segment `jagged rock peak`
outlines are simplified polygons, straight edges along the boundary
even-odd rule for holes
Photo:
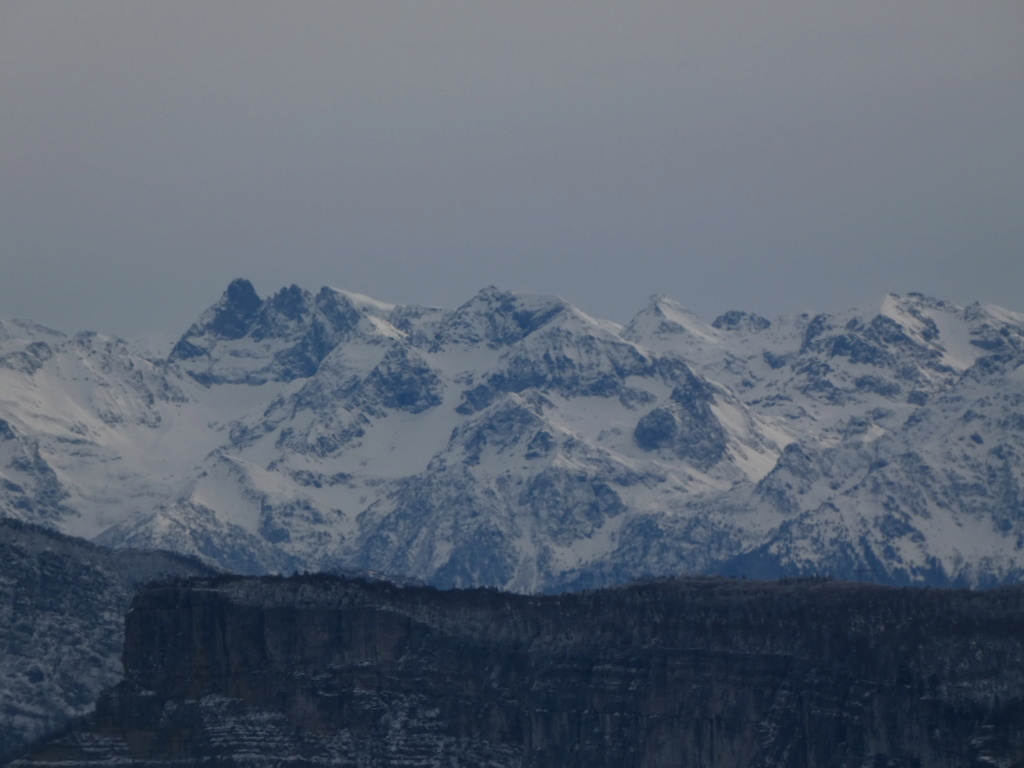
[[[213,316],[207,324],[208,329],[225,338],[233,339],[244,336],[262,305],[262,301],[256,292],[251,282],[242,278],[237,278],[229,284],[221,299],[213,308]]]
[[[202,337],[212,337],[218,339],[240,339],[248,333],[263,303],[250,281],[243,278],[236,278],[229,285],[218,301],[201,314],[198,320],[186,331],[172,349],[168,359],[173,362],[192,359],[208,354],[210,345],[195,342]]]
[[[242,278],[235,278],[228,286],[223,296],[223,301],[234,305],[240,308],[246,308],[254,312],[262,302],[252,283],[248,279]]]
[[[700,323],[704,323],[697,315],[681,303],[664,294],[653,294],[639,314],[651,313],[657,316],[670,318],[678,321],[684,319]]]
[[[758,332],[762,331],[770,327],[771,323],[768,319],[754,313],[735,310],[730,310],[717,317],[712,323],[712,327],[720,330]]]
[[[296,285],[292,285],[281,289],[271,298],[270,304],[277,312],[290,319],[298,319],[308,312],[312,297],[310,293]]]
[[[944,300],[916,291],[911,291],[902,295],[897,293],[891,292],[887,294],[887,298],[902,302],[911,303],[915,304],[921,307],[958,311],[960,310],[953,304]]]
[[[554,296],[518,294],[488,286],[458,308],[443,322],[439,331],[438,340],[443,343],[484,343],[494,348],[511,344],[529,335],[559,316],[573,311],[573,307],[562,299]]]
[[[623,328],[621,335],[628,340],[643,343],[655,340],[681,336],[689,336],[704,340],[717,342],[719,338],[718,329],[711,327],[694,313],[675,300],[663,295],[656,294],[651,296],[645,307]]]
[[[294,284],[280,290],[268,299],[262,301],[248,280],[237,279],[230,284],[220,300],[203,313],[173,348],[169,360],[181,363],[188,374],[204,385],[227,383],[261,384],[269,380],[287,381],[312,375],[326,355],[358,325],[364,313],[345,293],[324,287],[315,295]]]

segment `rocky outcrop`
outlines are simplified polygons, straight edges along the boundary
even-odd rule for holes
[[[285,382],[312,375],[328,352],[350,333],[360,319],[360,314],[347,297],[326,287],[315,295],[294,285],[284,288],[267,300],[260,299],[250,281],[236,278],[228,287],[218,302],[209,308],[175,345],[168,358],[205,386],[228,383],[259,385],[269,380]],[[220,360],[217,354],[229,348],[228,361]]]
[[[572,595],[525,597],[489,590],[444,592],[318,576],[287,579],[217,579],[154,585],[137,595],[127,619],[124,681],[103,697],[93,715],[12,765],[223,765],[456,766],[648,767],[675,766],[808,768],[1020,766],[1024,759],[1024,588],[1006,588],[985,592],[896,589],[829,581],[768,582],[710,579],[654,582]]]

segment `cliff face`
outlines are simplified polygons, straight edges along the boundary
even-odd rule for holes
[[[14,765],[107,763],[243,765],[458,766],[644,767],[679,766],[927,766],[931,768],[1024,764],[1024,588],[1007,588],[983,593],[896,589],[832,582],[764,583],[718,580],[660,582],[572,595],[528,598],[486,590],[444,592],[322,577],[287,579],[228,579],[185,582],[147,588],[136,597],[127,620],[124,681],[105,695],[92,716]]]

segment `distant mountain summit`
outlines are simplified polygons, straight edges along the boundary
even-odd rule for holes
[[[563,300],[486,288],[455,309],[392,305],[326,286],[315,293],[291,285],[264,299],[241,278],[182,335],[166,360],[148,359],[120,340],[89,334],[68,337],[27,324],[5,323],[0,332],[0,514],[122,547],[162,547],[245,573],[346,568],[388,573],[442,585],[494,585],[527,592],[616,583],[640,576],[689,573],[765,576],[821,574],[889,583],[986,585],[1020,579],[1024,562],[1024,367],[1024,316],[990,305],[957,306],[918,294],[888,295],[879,304],[838,313],[767,318],[736,310],[707,323],[667,297],[656,296],[625,326],[592,318]]]

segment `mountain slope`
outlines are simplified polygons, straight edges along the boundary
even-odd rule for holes
[[[166,361],[147,360],[119,340],[8,324],[0,338],[0,460],[2,513],[116,546],[168,548],[247,573],[355,567],[450,585],[492,584],[526,592],[595,585],[654,574],[697,572],[770,575],[819,573],[896,583],[991,584],[1020,578],[1024,537],[1021,406],[1024,394],[1024,316],[981,304],[963,308],[917,294],[886,297],[877,307],[769,320],[736,310],[705,323],[668,298],[656,297],[625,327],[590,317],[557,297],[518,295],[488,287],[455,310],[391,305],[333,288],[312,293],[293,285],[263,299],[246,280],[236,280],[178,341]]]

